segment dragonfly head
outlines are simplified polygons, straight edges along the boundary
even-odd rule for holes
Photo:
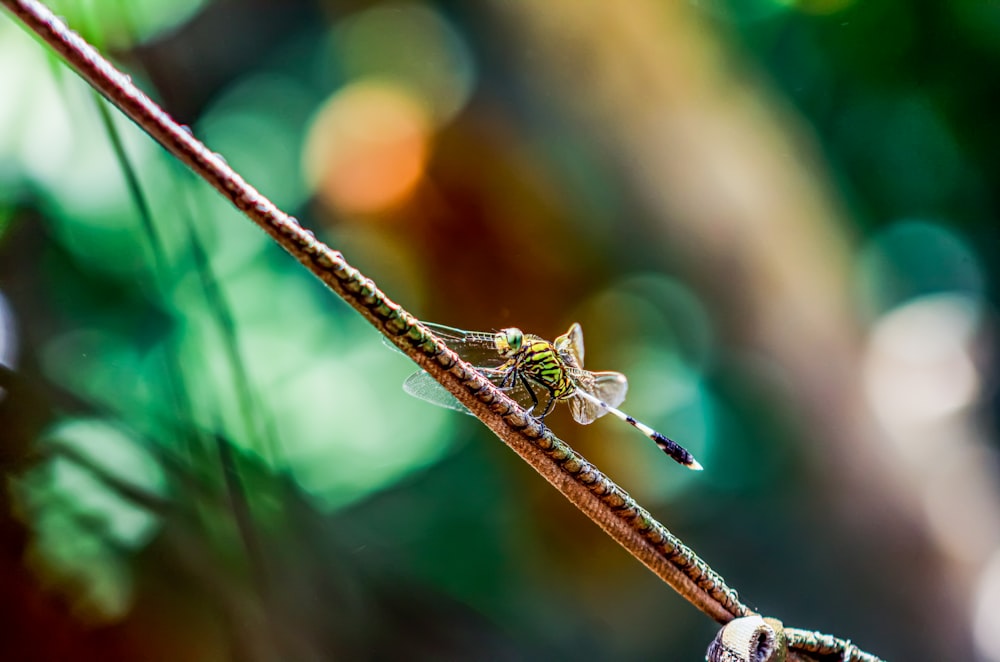
[[[523,341],[523,333],[519,328],[511,327],[502,330],[495,334],[494,341],[496,349],[501,356],[506,357],[510,357],[521,349]]]

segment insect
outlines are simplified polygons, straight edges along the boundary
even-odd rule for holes
[[[475,366],[477,370],[540,420],[549,414],[558,402],[566,402],[575,421],[586,425],[609,413],[638,429],[678,463],[695,470],[703,469],[690,452],[677,443],[617,408],[624,400],[629,386],[624,374],[608,371],[594,372],[583,369],[584,347],[582,328],[575,322],[567,332],[551,342],[513,327],[494,333],[466,331],[440,325],[424,323],[461,357]],[[407,393],[433,404],[469,413],[466,408],[426,372],[420,371],[407,378],[403,386]]]

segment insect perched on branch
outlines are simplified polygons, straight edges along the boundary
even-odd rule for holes
[[[466,331],[441,325],[424,323],[461,357],[476,367],[478,371],[539,419],[544,419],[559,401],[566,402],[575,421],[585,425],[608,413],[632,425],[656,443],[659,448],[680,464],[695,470],[703,469],[690,452],[672,440],[617,408],[624,400],[629,386],[624,374],[610,371],[593,372],[584,369],[584,346],[582,328],[575,322],[567,332],[550,342],[538,336],[524,333],[516,327],[507,328],[495,333]],[[405,379],[404,390],[409,394],[436,405],[466,412],[466,408],[426,372],[420,371]]]

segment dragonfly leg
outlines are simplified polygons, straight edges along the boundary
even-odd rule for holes
[[[539,404],[537,396],[534,389],[526,376],[519,374],[521,383],[531,396],[533,403],[532,407],[529,411],[540,421],[544,419],[554,408],[556,401],[553,390],[543,383],[539,382],[534,382],[546,390],[548,394],[548,400],[543,412],[537,416],[533,412],[537,409]]]
[[[541,415],[537,417],[540,420],[544,419],[554,408],[556,403],[556,399],[552,390],[551,389],[547,389],[549,396],[549,398],[544,411]]]
[[[496,368],[486,368],[480,367],[476,370],[499,386],[504,381],[507,379],[507,371]]]
[[[520,374],[516,368],[511,368],[506,370],[499,384],[499,388],[506,390],[514,386],[514,383],[516,379]]]
[[[509,391],[514,385],[516,377],[516,368],[506,368],[502,366],[498,368],[477,368],[478,371],[492,381],[498,388],[504,391]]]
[[[518,371],[516,377],[527,392],[532,401],[532,406],[527,410],[530,415],[538,406],[538,399],[534,390],[529,383],[525,375]]]

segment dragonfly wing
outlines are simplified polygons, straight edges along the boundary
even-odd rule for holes
[[[616,407],[624,401],[628,386],[626,376],[616,372],[591,372],[583,370],[571,370],[571,375],[578,391],[582,391],[611,407]],[[577,394],[570,396],[569,402],[571,414],[576,422],[586,425],[608,413],[608,409],[601,406],[591,398],[585,398]]]
[[[588,400],[577,394],[570,396],[568,402],[571,414],[574,420],[578,423],[586,426],[609,411],[601,407],[592,401]]]
[[[387,347],[403,355],[403,352],[385,336],[380,336],[383,344]]]
[[[494,368],[504,363],[506,359],[497,352],[495,341],[496,333],[468,331],[433,323],[421,323],[442,339],[445,345],[457,353],[461,358],[477,367]]]
[[[583,368],[584,362],[584,346],[582,329],[579,323],[574,323],[566,333],[556,338],[553,344],[565,360],[567,353],[572,360],[567,361],[572,367],[579,368]]]
[[[408,394],[431,404],[473,415],[470,411],[428,373],[424,371],[419,371],[409,376],[403,383],[403,390]],[[518,382],[512,385],[505,384],[505,371],[491,370],[484,370],[480,373],[488,379],[522,407],[530,411],[534,405],[531,394],[523,383]],[[548,393],[536,393],[542,389],[534,389],[538,403],[537,411],[543,411],[548,402]]]
[[[446,344],[459,344],[482,343],[493,347],[495,333],[468,331],[435,323],[425,322],[421,322],[421,324],[432,331],[446,342]]]
[[[594,386],[589,392],[596,397],[612,407],[618,407],[625,399],[628,388],[627,378],[622,373],[607,371],[609,372],[595,372],[590,374],[594,377]]]
[[[422,324],[440,338],[448,348],[456,352],[461,358],[477,367],[493,368],[503,364],[505,360],[497,351],[495,343],[495,333],[465,331],[460,329],[432,323],[422,322]],[[385,345],[398,352],[403,353],[390,341],[383,336],[382,340]]]
[[[410,395],[434,405],[466,413],[471,415],[470,411],[428,373],[424,371],[420,371],[409,376],[403,383],[403,390]]]

